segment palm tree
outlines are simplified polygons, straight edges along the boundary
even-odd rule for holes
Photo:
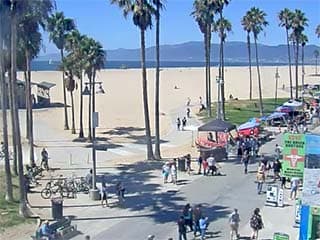
[[[224,100],[225,102],[224,93],[224,45],[227,35],[227,33],[231,31],[232,27],[231,24],[228,20],[224,18],[220,18],[214,25],[214,29],[217,33],[218,32],[220,39],[220,65],[219,72],[221,75],[222,82],[221,85],[222,108],[222,119],[226,118],[225,117]]]
[[[289,69],[290,88],[290,96],[291,100],[293,98],[292,79],[291,60],[290,48],[289,39],[289,31],[291,27],[292,23],[291,22],[293,14],[288,8],[284,8],[278,15],[278,17],[280,21],[279,26],[284,27],[286,30],[287,47],[288,51]]]
[[[208,111],[208,116],[210,117],[212,116],[211,107],[211,87],[210,72],[210,68],[211,36],[214,13],[215,9],[214,10],[213,6],[209,0],[195,0],[193,4],[193,11],[191,14],[195,19],[195,20],[198,24],[200,31],[203,33],[204,37],[205,59],[205,67],[206,97],[206,103]]]
[[[63,13],[64,12],[56,12],[56,13],[52,15],[48,22],[48,28],[50,40],[53,41],[56,46],[60,51],[61,62],[64,58],[64,52],[66,37],[69,32],[75,29],[75,24],[73,20],[65,17]],[[64,129],[67,130],[69,129],[68,118],[67,108],[66,91],[66,87],[64,79],[64,69],[62,69],[63,94],[64,102]]]
[[[293,34],[295,46],[295,75],[296,73],[295,80],[296,85],[295,94],[295,98],[298,98],[298,75],[299,55],[299,50],[300,38],[305,26],[308,26],[307,22],[308,20],[305,16],[305,14],[300,10],[296,9],[292,16],[292,24]]]
[[[252,30],[252,23],[250,13],[250,11],[247,11],[246,15],[242,17],[241,23],[244,29],[247,33],[247,46],[248,50],[249,66],[249,81],[250,79],[249,86],[249,99],[252,100],[252,72],[251,55],[251,47],[250,38],[250,34]]]
[[[220,86],[221,90],[222,108],[222,119],[226,118],[225,117],[225,97],[224,78],[224,68],[223,63],[224,65],[223,58],[223,40],[225,33],[225,29],[227,32],[227,29],[223,28],[223,11],[224,7],[228,5],[230,1],[231,0],[212,0],[212,6],[215,10],[215,12],[219,15],[220,25],[219,33],[220,37],[220,61],[219,76],[222,81],[221,82]],[[230,31],[231,29],[231,23],[230,25]]]
[[[306,35],[302,33],[300,36],[300,38],[299,42],[301,42],[301,53],[302,69],[302,89],[304,89],[304,77],[305,73],[304,62],[304,48],[306,44],[308,41],[308,39]]]
[[[85,43],[84,51],[86,56],[85,69],[85,73],[88,77],[90,84],[95,82],[96,72],[100,70],[104,67],[106,58],[105,52],[103,49],[102,45],[98,42],[91,38],[87,38],[89,39],[86,39],[84,45]],[[91,133],[91,118],[89,113],[89,120],[88,122],[89,124],[88,128],[89,130],[88,137],[91,141],[92,138]],[[91,95],[95,94],[93,92],[89,97],[89,112],[90,114],[91,112],[91,108],[93,104],[91,100]]]
[[[20,15],[19,19],[18,38],[19,52],[22,53],[22,59],[17,58],[18,62],[23,62],[23,66],[25,66],[24,73],[25,71],[26,93],[27,119],[28,138],[30,150],[30,165],[33,166],[35,165],[34,157],[33,124],[32,103],[31,88],[31,60],[37,56],[40,51],[41,45],[41,35],[39,27],[41,26],[44,30],[48,19],[49,15],[53,8],[53,4],[51,0],[30,0],[26,1],[23,9],[24,14]]]
[[[18,169],[19,177],[19,196],[20,194],[19,214],[23,216],[28,216],[27,211],[25,185],[23,166],[23,162],[22,149],[20,128],[19,121],[19,117],[17,103],[17,94],[16,90],[17,82],[17,76],[16,78],[17,72],[16,60],[17,54],[17,17],[21,15],[23,7],[24,1],[15,0],[11,0],[11,4],[10,8],[11,18],[11,78],[12,78],[9,85],[10,89],[10,95],[12,103],[13,110],[13,114],[15,129],[15,135],[17,150]]]
[[[2,124],[3,146],[4,156],[5,164],[5,199],[9,202],[13,202],[13,195],[12,180],[11,175],[10,162],[8,148],[8,140],[7,117],[7,83],[5,79],[4,68],[4,53],[3,48],[4,44],[4,37],[2,36],[6,34],[3,27],[5,25],[2,23],[9,19],[7,19],[5,13],[8,9],[9,5],[8,2],[4,3],[5,2],[0,2],[0,86],[1,100]]]
[[[320,24],[318,25],[317,26],[315,32],[315,33],[319,39],[320,37]]]
[[[111,4],[117,4],[123,11],[124,16],[127,17],[129,13],[133,13],[133,21],[134,25],[139,27],[140,31],[141,49],[141,66],[142,72],[143,94],[144,113],[145,123],[146,137],[147,147],[147,159],[154,159],[152,147],[151,134],[149,116],[148,98],[147,87],[147,81],[145,61],[145,31],[152,26],[152,15],[154,12],[154,10],[147,0],[111,0]]]
[[[80,86],[79,90],[80,98],[80,104],[79,109],[80,107],[79,114],[80,112],[79,119],[80,123],[79,134],[79,138],[84,138],[83,125],[83,94],[82,96],[83,88],[83,75],[82,73],[84,69],[85,57],[83,53],[83,48],[84,44],[85,36],[80,34],[81,33],[77,30],[73,30],[67,35],[65,45],[66,50],[70,52],[74,61],[74,75],[78,77],[80,81]]]
[[[161,159],[160,146],[160,123],[159,119],[160,115],[159,108],[160,96],[159,91],[160,93],[160,11],[163,7],[163,4],[161,0],[153,0],[152,2],[155,7],[156,11],[155,10],[156,28],[156,72],[155,93],[155,154],[154,154],[156,159]]]
[[[261,80],[259,64],[258,50],[257,43],[258,35],[262,32],[264,27],[268,25],[268,23],[265,19],[266,15],[267,14],[258,8],[254,7],[250,9],[250,13],[252,22],[252,30],[254,37],[255,47],[256,57],[256,61],[258,77],[259,97],[259,105],[260,115],[263,116],[264,110],[263,112],[262,92]]]
[[[317,76],[318,72],[317,66],[318,64],[319,50],[315,49],[317,50],[314,50],[313,54],[314,54],[316,60],[315,65],[315,73]]]

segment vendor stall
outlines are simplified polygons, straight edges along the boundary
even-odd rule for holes
[[[228,140],[229,132],[237,127],[232,124],[219,119],[214,120],[209,122],[203,125],[198,128],[198,132],[206,133],[206,135],[199,136],[196,141],[196,144],[203,157],[207,158],[210,154],[214,154],[217,161],[227,158],[227,149],[226,151]],[[211,133],[214,132],[214,134]]]

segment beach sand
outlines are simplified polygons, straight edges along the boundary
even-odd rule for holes
[[[121,141],[125,138],[125,134],[140,135],[144,135],[144,120],[142,94],[141,69],[111,70],[108,69],[98,72],[96,81],[101,81],[106,94],[96,95],[96,111],[99,112],[99,124],[98,133],[107,133],[112,130],[117,129],[119,133],[124,133],[124,135],[118,134],[117,137]],[[187,98],[191,97],[192,112],[193,116],[198,110],[199,96],[205,99],[205,72],[204,68],[166,68],[161,70],[160,89],[160,107],[161,131],[162,135],[167,133],[170,129],[172,125],[172,117],[176,117],[177,114],[185,111]],[[249,76],[248,67],[225,67],[225,95],[227,99],[230,94],[235,98],[244,99],[248,99],[249,93]],[[37,71],[32,73],[32,82],[38,82],[45,81],[57,84],[50,90],[51,100],[54,103],[63,103],[62,85],[62,73],[57,71],[55,72]],[[35,111],[35,117],[47,122],[50,127],[57,130],[63,130],[63,107],[57,107],[41,111]],[[263,97],[268,98],[274,97],[275,91],[275,75],[276,67],[261,67],[261,76]],[[155,69],[148,69],[147,73],[148,79],[149,108],[150,112],[150,120],[152,131],[154,128],[154,91]],[[288,66],[280,66],[279,69],[278,97],[289,97],[289,88]],[[212,90],[212,101],[215,102],[217,95],[217,85],[215,80],[218,73],[218,68],[211,68]],[[317,78],[309,75],[314,73],[314,66],[306,66],[305,83],[317,83]],[[79,82],[78,88],[75,92],[76,114],[75,113],[76,124],[76,128],[79,128]],[[253,66],[253,98],[258,98],[258,90],[256,68]],[[87,131],[88,109],[88,96],[84,96],[84,119],[85,135]],[[71,127],[71,106],[69,109],[69,124]],[[67,93],[68,104],[70,105],[70,94]],[[22,78],[22,73],[19,73],[17,77]],[[285,90],[281,89],[284,83]],[[85,77],[84,82],[88,81]],[[299,80],[301,84],[301,76]],[[178,89],[174,89],[176,85]]]

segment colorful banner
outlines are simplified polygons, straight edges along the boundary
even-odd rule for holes
[[[286,177],[290,178],[294,177],[298,177],[303,180],[304,163],[305,157],[305,147],[306,143],[305,136],[304,134],[293,134],[285,133],[283,139],[283,155],[282,170],[282,174]]]

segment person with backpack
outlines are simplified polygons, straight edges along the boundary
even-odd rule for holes
[[[180,216],[180,217],[177,223],[178,227],[179,240],[183,240],[181,239],[187,240],[186,231],[185,220],[183,216]]]
[[[251,239],[258,239],[258,235],[259,231],[260,230],[264,227],[261,215],[260,214],[260,209],[258,208],[256,208],[251,218],[250,219],[250,226],[252,229]]]
[[[185,221],[185,225],[189,226],[190,227],[190,231],[193,231],[193,221],[192,217],[193,213],[192,208],[189,203],[188,204],[187,203],[183,209],[183,212],[182,213]]]
[[[229,218],[229,222],[231,231],[230,234],[231,238],[229,239],[233,240],[235,235],[237,240],[238,238],[239,240],[240,234],[238,232],[239,227],[240,217],[237,209],[235,208],[233,212],[231,214]]]

